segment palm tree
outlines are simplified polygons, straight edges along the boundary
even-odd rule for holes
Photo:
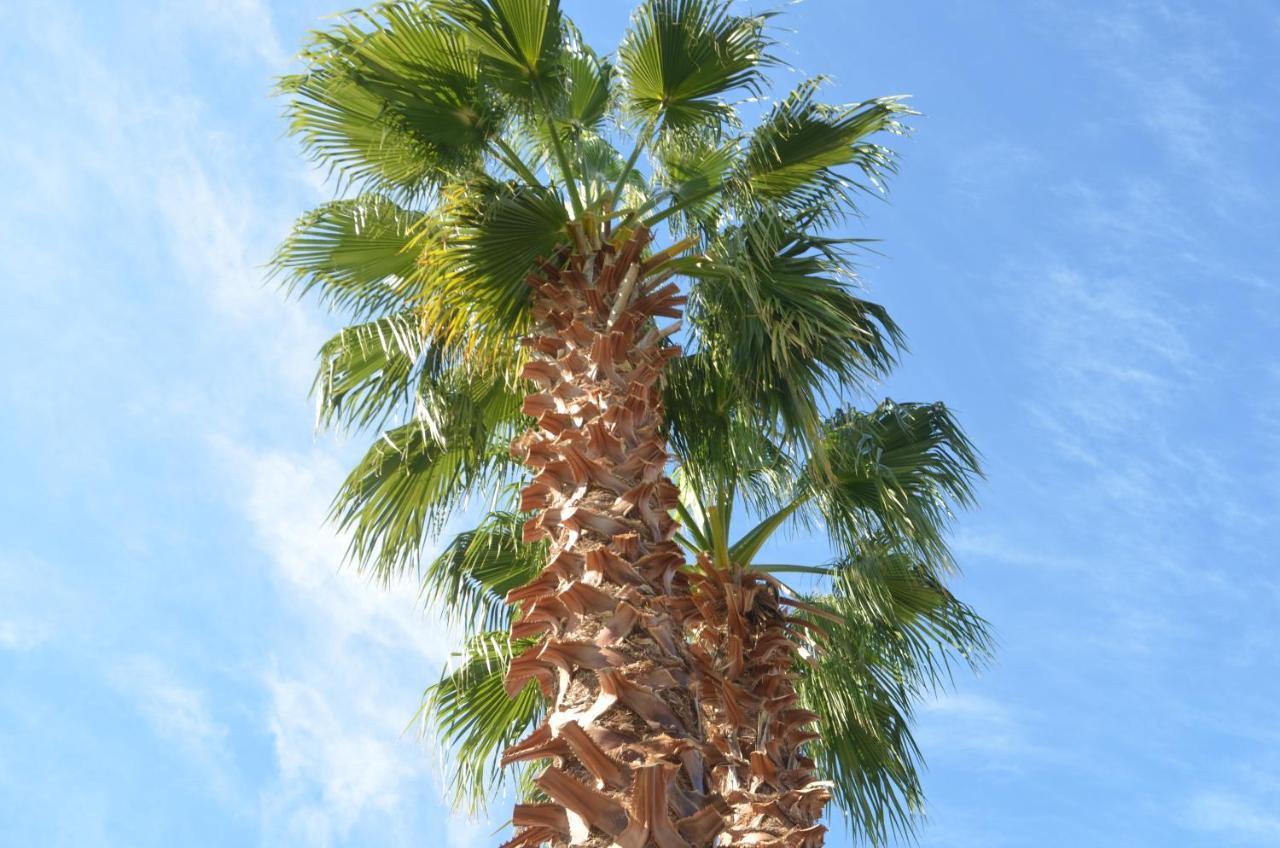
[[[893,170],[892,153],[867,138],[902,131],[898,98],[834,107],[817,102],[820,80],[803,83],[745,131],[733,99],[763,96],[772,45],[763,15],[736,15],[718,0],[648,0],[637,9],[614,60],[597,55],[552,0],[427,0],[381,5],[315,35],[302,57],[305,71],[281,81],[293,132],[338,181],[342,197],[302,217],[274,261],[290,287],[318,298],[354,323],[324,345],[315,388],[321,425],[384,430],[338,492],[333,515],[351,537],[351,557],[385,580],[415,566],[423,546],[473,496],[506,505],[426,571],[459,589],[450,606],[486,619],[463,668],[434,690],[432,705],[479,787],[490,759],[539,765],[514,813],[515,845],[706,845],[723,833],[740,844],[819,845],[818,818],[830,794],[814,767],[835,778],[835,797],[873,827],[915,803],[913,752],[904,727],[909,696],[932,672],[930,645],[982,648],[982,624],[949,596],[938,579],[947,560],[937,533],[948,499],[965,501],[973,454],[945,414],[939,442],[907,442],[922,485],[878,454],[862,460],[889,469],[888,508],[877,510],[845,466],[864,444],[845,440],[886,416],[823,418],[822,409],[888,371],[901,339],[885,311],[853,294],[850,241],[826,234]],[[810,567],[827,587],[805,600],[752,560],[760,538],[809,512],[837,521],[838,563]],[[778,510],[737,545],[727,545],[729,510],[745,495]],[[812,723],[849,721],[838,711],[857,702],[874,722],[815,740]],[[675,447],[686,496],[669,476]],[[522,465],[534,475],[510,502]],[[794,663],[808,661],[819,671],[797,677]],[[887,420],[916,421],[900,407]]]

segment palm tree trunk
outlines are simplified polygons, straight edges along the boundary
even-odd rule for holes
[[[759,848],[816,848],[823,844],[826,828],[818,823],[831,796],[829,784],[817,780],[814,761],[803,752],[804,743],[817,737],[809,727],[819,716],[797,706],[796,667],[801,658],[798,637],[799,619],[784,611],[776,581],[768,575],[739,569],[720,570],[705,555],[689,579],[696,611],[685,618],[692,640],[699,700],[717,757],[708,772],[710,790],[730,807],[721,844]]]
[[[663,255],[641,258],[651,236],[642,228],[619,240],[590,225],[578,231],[577,252],[563,254],[529,279],[535,330],[524,342],[532,354],[523,374],[540,388],[523,405],[539,426],[516,440],[511,449],[536,475],[522,493],[522,508],[535,514],[524,529],[525,540],[550,539],[548,562],[539,576],[507,597],[520,610],[510,635],[537,642],[512,660],[505,684],[514,695],[532,679],[549,701],[547,718],[531,735],[506,751],[503,762],[550,761],[534,782],[548,800],[515,806],[513,848],[543,845],[681,848],[708,845],[724,826],[726,808],[707,795],[704,754],[713,752],[703,738],[693,662],[682,621],[691,609],[683,556],[672,540],[676,526],[669,514],[678,492],[665,473],[668,455],[663,437],[660,380],[664,366],[680,349],[665,345],[651,318],[678,316],[683,299],[661,271]]]

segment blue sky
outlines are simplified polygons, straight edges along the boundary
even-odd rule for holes
[[[1280,732],[1276,728],[1280,528],[1280,312],[1275,93],[1280,87],[1280,11],[1271,3],[1077,2],[879,4],[810,0],[787,9],[789,71],[779,71],[780,87],[825,72],[832,101],[908,92],[921,112],[888,203],[872,202],[853,233],[885,240],[863,270],[869,287],[908,331],[913,353],[883,392],[900,400],[944,400],[957,410],[987,459],[981,510],[962,516],[953,539],[966,573],[957,590],[993,622],[1001,643],[997,665],[920,709],[919,736],[929,762],[926,846],[1272,846],[1280,843]],[[7,481],[0,499],[0,844],[19,846],[484,846],[495,824],[450,817],[442,802],[441,754],[404,730],[452,642],[407,584],[385,593],[340,566],[343,543],[321,524],[330,494],[361,443],[313,435],[306,387],[330,319],[263,284],[261,266],[296,214],[330,195],[287,138],[268,89],[309,27],[336,7],[315,2],[59,3],[2,3],[0,221],[0,456]],[[565,2],[597,47],[615,44],[629,3]],[[819,553],[795,538],[796,555]]]

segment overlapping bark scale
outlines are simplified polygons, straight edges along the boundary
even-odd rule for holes
[[[709,790],[724,801],[729,811],[718,845],[760,848],[821,848],[827,828],[818,822],[832,795],[829,782],[818,780],[814,760],[804,751],[804,744],[817,737],[812,728],[818,716],[800,705],[794,673],[800,664],[801,620],[787,612],[779,584],[769,575],[748,569],[720,569],[705,555],[690,576],[690,596],[695,608],[685,617],[698,685],[698,699],[710,746],[708,777]]]
[[[537,640],[512,661],[506,683],[512,694],[534,681],[548,701],[547,717],[528,737],[505,751],[503,762],[548,762],[534,781],[546,801],[518,805],[513,818],[517,831],[507,848],[554,845],[680,848],[709,845],[722,828],[724,807],[707,794],[692,662],[682,623],[688,604],[688,584],[670,513],[679,495],[666,473],[669,457],[662,434],[661,374],[666,363],[681,353],[656,326],[654,318],[678,318],[684,299],[663,269],[665,254],[644,255],[651,236],[643,227],[614,237],[605,225],[577,231],[577,251],[562,251],[529,277],[534,330],[524,341],[531,355],[523,374],[538,388],[523,405],[538,426],[515,440],[511,450],[535,474],[520,496],[522,509],[533,514],[524,529],[524,541],[549,540],[547,565],[535,579],[509,593],[517,611],[512,638]]]

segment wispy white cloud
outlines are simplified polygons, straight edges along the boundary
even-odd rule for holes
[[[53,628],[46,622],[26,620],[0,619],[0,648],[7,650],[19,652],[29,651],[48,641]]]
[[[329,498],[343,475],[337,457],[320,449],[299,456],[219,442],[217,446],[259,544],[268,555],[284,606],[292,612],[271,651],[272,662],[263,679],[269,695],[269,724],[278,763],[277,780],[263,792],[261,801],[265,833],[320,846],[341,843],[354,827],[374,819],[393,823],[441,791],[429,745],[417,743],[408,725],[417,708],[417,695],[444,663],[457,640],[436,619],[420,610],[411,580],[385,589],[341,565],[345,542],[325,522]],[[468,827],[456,820],[447,826]]]
[[[237,808],[241,805],[233,761],[228,744],[230,732],[226,723],[216,717],[210,703],[210,694],[199,686],[181,677],[152,656],[132,656],[117,661],[107,672],[108,679],[121,695],[133,703],[159,739],[180,751],[205,774],[211,790],[222,803]]]
[[[917,741],[931,758],[963,757],[971,768],[1002,771],[1018,771],[1026,767],[1030,759],[1043,753],[1043,748],[1031,738],[1023,720],[1012,707],[991,697],[969,693],[947,693],[922,704],[918,713]]]
[[[1186,814],[1186,822],[1193,828],[1223,837],[1235,844],[1263,846],[1273,846],[1280,843],[1280,813],[1275,802],[1280,800],[1273,798],[1269,804],[1231,791],[1214,790],[1203,792],[1192,798]]]
[[[1264,199],[1231,151],[1238,151],[1256,130],[1262,114],[1233,97],[1242,50],[1221,15],[1208,13],[1203,5],[1175,0],[1137,0],[1100,7],[1095,4],[1057,3],[1060,33],[1072,39],[1095,66],[1107,72],[1126,108],[1099,110],[1105,125],[1093,127],[1100,134],[1113,136],[1136,128],[1146,133],[1146,148],[1159,151],[1189,179],[1196,180],[1205,191],[1201,199],[1220,214],[1233,215],[1242,203],[1255,203]],[[1125,149],[1137,148],[1140,140],[1126,137]],[[1223,103],[1234,102],[1234,108],[1227,115]]]
[[[0,585],[5,588],[0,594],[0,649],[22,653],[36,651],[57,642],[74,622],[81,628],[92,625],[93,617],[92,605],[67,577],[63,570],[41,558],[27,554],[0,552]]]
[[[213,718],[208,707],[206,695],[197,688],[182,682],[169,670],[160,665],[154,658],[136,657],[120,663],[109,673],[117,687],[135,699],[142,714],[163,739],[203,751],[221,746],[228,734],[227,727]]]
[[[379,704],[373,701],[386,687],[371,686],[370,675],[351,675],[351,665],[344,663],[328,679],[296,667],[289,669],[290,678],[279,676],[285,672],[272,672],[267,679],[270,701],[269,723],[278,767],[277,783],[264,792],[261,800],[265,833],[274,836],[290,835],[309,845],[326,846],[343,837],[366,816],[378,814],[390,817],[413,799],[404,794],[423,785],[423,757],[415,756],[411,746],[399,745],[387,719],[393,703]],[[357,693],[358,707],[351,707],[353,693]]]
[[[239,54],[246,59],[252,59],[269,69],[280,69],[288,63],[290,56],[281,43],[269,9],[261,0],[196,0],[170,11],[181,10],[178,18],[180,25],[207,34],[226,49]]]
[[[1059,429],[1063,444],[1082,459],[1090,459],[1088,442],[1099,435],[1116,436],[1132,432],[1137,423],[1150,420],[1153,407],[1164,404],[1196,378],[1195,361],[1179,322],[1190,319],[1175,302],[1128,279],[1088,275],[1067,267],[1055,267],[1036,275],[1035,292],[1022,316],[1034,334],[1041,368],[1055,376],[1055,383],[1034,399],[1037,404],[1049,403],[1044,424]]]
[[[258,544],[269,554],[279,583],[291,601],[305,607],[321,622],[338,649],[351,639],[409,651],[412,658],[437,663],[448,657],[448,640],[424,638],[436,628],[416,604],[416,589],[411,579],[398,581],[385,589],[343,564],[347,540],[335,532],[327,518],[330,499],[345,473],[336,453],[319,448],[297,455],[275,451],[258,451],[215,438],[213,443],[229,468],[236,469],[230,484],[243,495],[242,507],[257,535]]]
[[[61,72],[42,87],[80,117],[79,131],[20,139],[14,155],[37,170],[45,199],[28,210],[36,216],[76,215],[78,184],[103,188],[117,216],[159,236],[155,251],[165,263],[176,302],[189,312],[168,317],[189,330],[189,349],[208,357],[202,382],[152,373],[147,395],[135,398],[140,415],[167,417],[192,449],[192,479],[210,487],[213,498],[244,520],[270,574],[280,625],[263,635],[261,666],[236,671],[263,694],[264,715],[250,718],[271,741],[276,766],[266,783],[236,787],[235,737],[239,725],[220,720],[218,697],[153,656],[123,655],[109,675],[159,737],[181,745],[186,757],[207,767],[216,790],[236,808],[249,804],[260,818],[263,844],[338,845],[371,833],[383,844],[420,844],[425,821],[459,845],[470,844],[473,825],[450,820],[436,802],[443,795],[431,750],[407,730],[423,687],[437,676],[455,639],[420,609],[411,581],[386,590],[341,565],[346,543],[325,524],[329,500],[344,475],[341,445],[300,445],[265,433],[262,418],[297,412],[299,434],[309,425],[305,398],[325,324],[263,283],[262,265],[291,216],[317,195],[311,169],[293,159],[292,172],[265,174],[261,149],[209,117],[205,105],[174,87],[140,81],[105,61],[70,9],[62,8],[43,23],[31,18],[29,38]],[[265,86],[285,61],[266,8],[253,0],[169,8],[148,24],[158,31],[203,38],[259,67]],[[36,623],[0,616],[0,643],[9,648],[35,645]],[[76,316],[93,338],[96,315]],[[115,338],[133,328],[115,327]]]
[[[1187,443],[1182,434],[1182,416],[1190,399],[1202,394],[1211,378],[1197,349],[1196,312],[1148,279],[1098,269],[1055,264],[1017,272],[1017,314],[1029,339],[1029,362],[1035,383],[1023,394],[1024,413],[1054,448],[1053,464],[1059,468],[1074,466],[1085,474],[1067,481],[1069,491],[1079,495],[1082,514],[1124,516],[1134,519],[1121,536],[1150,542],[1173,517],[1211,506],[1216,516],[1235,503],[1243,521],[1250,508],[1232,494],[1231,475],[1211,445]]]

